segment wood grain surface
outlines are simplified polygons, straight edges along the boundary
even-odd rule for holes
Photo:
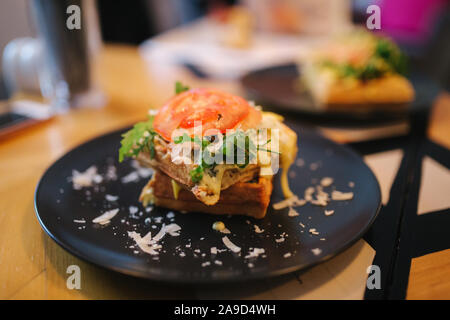
[[[430,299],[437,300],[443,299],[447,300],[450,299],[450,282],[449,278],[450,272],[450,249],[448,249],[419,257],[412,260],[407,294],[407,299],[414,300]]]

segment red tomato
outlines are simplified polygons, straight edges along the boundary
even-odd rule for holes
[[[159,111],[155,117],[153,125],[155,130],[164,138],[170,141],[172,132],[176,129],[180,128],[185,129],[192,133],[195,125],[202,124],[202,133],[209,129],[216,129],[223,133],[228,129],[232,129],[238,126],[245,130],[256,126],[261,120],[261,112],[251,107],[245,99],[214,89],[193,89],[177,95],[168,101]]]

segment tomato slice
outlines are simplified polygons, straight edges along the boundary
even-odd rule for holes
[[[232,129],[237,127],[241,127],[245,130],[249,128],[254,127],[261,121],[261,112],[251,107],[245,99],[214,89],[205,89],[201,88],[187,91],[177,95],[168,101],[159,111],[155,117],[153,125],[155,130],[164,138],[170,141],[171,137],[173,131],[178,128],[185,129],[192,134],[195,126],[201,124],[202,126],[202,135],[206,130],[213,129],[219,130],[221,133],[225,133],[227,129]]]

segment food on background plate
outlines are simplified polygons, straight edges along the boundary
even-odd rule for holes
[[[299,70],[301,74],[300,84],[311,94],[316,106],[323,108],[349,108],[353,109],[362,108],[383,108],[404,107],[414,99],[414,90],[410,82],[405,76],[407,65],[406,58],[395,43],[386,37],[378,36],[363,30],[355,30],[337,37],[325,45],[315,49],[299,62]]]
[[[177,82],[175,96],[156,112],[152,110],[147,121],[138,123],[131,130],[124,134],[119,153],[120,162],[126,157],[136,158],[142,166],[152,168],[156,171],[141,192],[140,199],[144,206],[151,204],[181,211],[204,212],[214,214],[240,214],[258,218],[264,218],[268,207],[272,190],[272,179],[278,168],[278,163],[282,170],[281,187],[286,199],[293,196],[288,184],[287,171],[296,158],[297,150],[297,134],[283,123],[283,118],[276,114],[263,111],[242,98],[214,89],[197,88],[190,89]]]

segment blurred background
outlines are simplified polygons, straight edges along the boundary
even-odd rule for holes
[[[332,31],[340,26],[347,17],[355,24],[364,24],[367,18],[366,9],[370,4],[378,4],[382,9],[382,31],[394,38],[413,60],[412,66],[421,69],[448,89],[450,85],[450,25],[449,2],[445,0],[392,0],[388,1],[358,0],[327,1],[295,0],[272,1],[268,0],[153,0],[114,1],[98,0],[97,4],[102,39],[106,43],[124,43],[138,45],[151,38],[179,26],[191,23],[203,17],[208,17],[220,23],[236,25],[241,34],[235,37],[230,30],[228,45],[242,47],[251,46],[251,35],[244,34],[246,29],[245,24],[251,24],[249,33],[261,30],[272,32],[303,35],[318,34]],[[35,37],[37,33],[35,24],[30,14],[30,0],[1,0],[0,5],[0,51],[2,52],[9,41],[21,37]],[[5,100],[9,95],[2,76],[2,84],[0,88],[0,98]],[[241,11],[229,10],[236,5],[243,6]],[[334,1],[340,5],[333,5]]]
[[[28,101],[43,102],[53,107],[44,118],[56,113],[65,113],[71,106],[102,106],[111,101],[111,94],[105,93],[95,71],[100,64],[97,58],[104,47],[110,54],[122,46],[137,48],[141,59],[146,65],[146,73],[154,80],[152,91],[167,93],[175,80],[187,80],[193,85],[212,85],[244,95],[240,80],[246,74],[273,66],[296,62],[305,57],[309,50],[329,38],[357,26],[364,28],[369,17],[368,6],[375,4],[381,9],[381,30],[374,30],[392,38],[409,58],[410,74],[419,74],[428,80],[420,82],[421,90],[416,89],[419,100],[433,90],[425,86],[432,82],[434,87],[448,90],[450,86],[450,18],[449,1],[445,0],[208,0],[136,0],[132,1],[82,0],[3,0],[0,4],[0,51],[3,57],[0,67],[0,101],[17,101],[17,97],[26,97],[26,105],[15,106],[11,109],[35,109]],[[81,7],[82,28],[77,32],[65,27],[69,16],[76,12],[69,8],[72,4]],[[164,98],[150,101],[158,107]],[[281,99],[289,94],[278,88]],[[121,58],[124,67],[118,74],[126,70],[125,58]],[[277,83],[273,74],[270,86]],[[108,73],[102,70],[103,77]],[[8,122],[9,118],[0,122]]]

